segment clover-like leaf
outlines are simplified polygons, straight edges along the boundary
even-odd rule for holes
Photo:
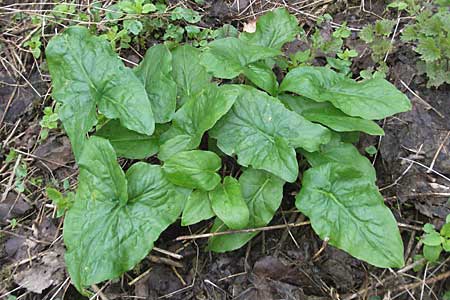
[[[219,148],[228,155],[237,154],[239,164],[243,166],[252,166],[253,168],[266,170],[289,182],[296,181],[298,170],[295,148],[301,147],[309,151],[317,151],[320,145],[328,142],[330,138],[330,131],[320,125],[311,123],[296,113],[287,109],[275,98],[269,96],[265,93],[248,86],[233,86],[239,91],[239,95],[230,111],[217,124],[210,132],[211,136],[217,139]]]
[[[186,226],[191,225],[210,218],[215,215],[211,207],[211,203],[209,193],[205,191],[199,190],[194,190],[190,195],[183,210],[181,222],[181,226]]]
[[[316,102],[301,96],[284,94],[279,97],[284,104],[290,109],[298,113],[310,121],[320,123],[338,132],[348,132],[359,131],[374,135],[384,135],[384,130],[373,121],[364,119],[357,117],[348,116],[328,102]]]
[[[157,153],[159,144],[159,134],[160,128],[156,127],[154,135],[150,136],[133,131],[132,131],[122,126],[118,120],[111,120],[96,132],[96,136],[102,137],[108,139],[118,156],[133,159],[142,159],[153,155]]]
[[[64,240],[67,250],[65,257],[66,263],[72,282],[80,292],[86,287],[104,280],[117,278],[125,272],[131,269],[149,253],[153,246],[154,242],[165,229],[178,218],[190,191],[173,185],[165,179],[160,166],[143,163],[137,163],[130,168],[125,176],[116,160],[113,148],[104,138],[92,137],[86,144],[79,161],[80,171],[78,188],[75,201],[67,212],[64,224]]]
[[[186,151],[180,152],[172,156],[164,162],[163,170],[168,180],[175,184],[180,186],[200,189],[205,191],[209,191],[214,189],[220,181],[221,177],[217,173],[221,166],[221,159],[214,153],[209,151],[194,150],[190,151]]]
[[[274,57],[281,54],[279,50],[269,48],[250,44],[236,38],[230,37],[228,38],[220,39],[209,43],[206,49],[201,56],[201,62],[210,73],[219,78],[231,79],[237,76],[244,71],[244,68],[250,64],[266,58]]]
[[[249,221],[247,227],[252,228],[266,226],[272,219],[280,205],[283,197],[283,189],[284,181],[274,176],[267,172],[249,168],[243,172],[239,179],[242,195],[248,207],[249,213]],[[215,252],[224,252],[238,249],[244,245],[258,233],[236,233],[229,235],[215,236],[210,238],[208,248]],[[218,218],[214,224],[210,232],[223,231],[228,230],[228,227]]]
[[[105,116],[112,119],[119,119],[122,125],[131,130],[148,135],[153,133],[155,124],[152,109],[144,87],[140,81],[133,73],[131,69],[126,68],[111,48],[108,42],[98,37],[91,35],[88,29],[83,27],[71,27],[63,33],[52,38],[47,47],[46,52],[47,61],[52,80],[54,98],[63,104],[59,112],[59,116],[71,140],[75,156],[79,158],[84,143],[86,134],[96,122],[96,105]]]
[[[228,176],[225,177],[222,185],[218,185],[215,189],[210,192],[211,203],[212,209],[217,216],[231,229],[241,229],[246,227],[249,220],[249,210],[241,192],[241,188],[239,182],[233,177]]]
[[[172,52],[172,74],[178,88],[178,95],[181,97],[195,95],[204,89],[208,85],[210,84],[211,76],[207,73],[205,68],[200,63],[200,50],[189,45],[185,45],[175,48]]]
[[[371,178],[361,171],[345,164],[333,163],[327,163],[307,170],[304,174],[300,192],[296,197],[296,207],[308,217],[315,232],[323,239],[329,239],[329,244],[348,252],[353,256],[378,267],[400,267],[404,266],[403,249],[403,244],[396,221],[391,212],[384,204],[384,200]]]
[[[173,120],[171,128],[165,133],[161,137],[163,143],[159,157],[161,160],[165,160],[177,152],[194,149],[200,144],[203,134],[208,130],[213,127],[220,118],[228,112],[237,97],[237,93],[235,89],[231,89],[226,86],[220,87],[210,84],[195,96],[188,97],[186,102],[176,113]]]
[[[329,102],[346,114],[351,116],[358,117],[369,120],[381,119],[394,114],[407,111],[411,109],[411,104],[407,97],[386,80],[379,78],[370,79],[362,82],[357,82],[348,78],[344,75],[327,68],[304,66],[291,70],[286,76],[280,86],[279,91],[289,91],[303,96],[318,102]]]
[[[300,30],[297,19],[294,15],[290,15],[288,11],[284,8],[279,8],[265,14],[259,18],[256,24],[256,31],[252,33],[243,32],[240,36],[240,39],[252,44],[273,48],[279,50],[285,43],[293,41]]]
[[[139,77],[144,84],[149,100],[150,100],[156,123],[164,123],[169,122],[172,118],[176,108],[177,86],[172,76],[172,55],[165,45],[156,45],[148,49],[143,60],[141,62],[134,70],[135,74]]]

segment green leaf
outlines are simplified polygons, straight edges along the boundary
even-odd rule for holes
[[[302,151],[302,153],[307,159],[309,164],[313,167],[318,167],[318,166],[330,163],[339,163],[347,165],[352,167],[364,173],[366,177],[370,179],[374,182],[376,181],[376,173],[375,169],[369,159],[361,155],[358,150],[354,145],[347,143],[339,142],[335,142],[337,143],[332,143],[322,146],[320,150],[316,152],[312,152]]]
[[[157,135],[148,136],[128,129],[124,127],[116,120],[111,120],[96,132],[96,136],[102,137],[108,139],[118,156],[133,159],[143,159],[156,154],[158,150],[159,140]]]
[[[158,156],[161,160],[165,160],[175,153],[186,150],[190,150],[198,147],[205,132],[214,126],[219,119],[228,112],[234,103],[238,95],[235,89],[230,88],[227,86],[217,87],[211,84],[195,96],[189,97],[185,103],[176,113],[172,122],[172,127],[161,137],[164,143]]]
[[[450,252],[450,239],[444,239],[443,243],[442,244],[443,249],[447,252]]]
[[[176,108],[177,86],[172,76],[172,55],[165,45],[159,44],[161,45],[156,45],[147,50],[145,57],[138,67],[134,69],[135,74],[139,77],[144,84],[147,93],[150,100],[156,123],[164,123],[169,122],[172,118]]]
[[[236,38],[230,37],[228,38],[220,39],[209,43],[201,57],[201,62],[210,73],[219,78],[231,79],[237,76],[244,71],[244,68],[250,64],[264,59],[276,56],[281,54],[279,50],[269,48],[250,44]]]
[[[367,43],[371,43],[374,41],[375,37],[374,30],[374,26],[371,24],[370,24],[366,26],[359,32],[359,36],[363,41]]]
[[[231,229],[241,229],[247,226],[249,219],[249,210],[241,192],[241,188],[239,183],[236,179],[229,176],[226,176],[222,185],[218,185],[215,189],[210,192],[211,203],[212,209],[217,216]]]
[[[253,168],[266,170],[289,182],[294,182],[298,174],[298,166],[294,148],[301,147],[309,151],[317,151],[320,145],[328,142],[330,138],[330,133],[326,128],[308,121],[299,115],[286,109],[277,99],[269,96],[265,93],[248,86],[229,86],[238,90],[239,96],[232,108],[217,124],[210,132],[210,136],[217,139],[219,148],[228,155],[237,154],[239,164],[243,166],[252,166]]]
[[[423,250],[423,254],[426,259],[430,262],[437,262],[439,259],[440,255],[442,251],[442,247],[440,245],[438,246],[432,246],[424,245]]]
[[[352,117],[347,115],[327,102],[316,102],[301,96],[288,95],[284,95],[280,96],[281,101],[290,109],[298,113],[310,121],[320,123],[338,132],[348,132],[359,131],[374,135],[384,135],[384,131],[375,122],[357,117]]]
[[[221,167],[221,159],[214,153],[209,151],[194,150],[190,151],[185,151],[175,154],[164,162],[163,170],[168,180],[174,184],[185,187],[195,188],[207,191],[213,190],[220,181],[220,176],[216,173]]]
[[[199,13],[191,9],[181,7],[177,7],[172,11],[171,15],[171,19],[174,20],[180,20],[182,19],[190,23],[198,23],[201,19],[201,17]]]
[[[323,239],[329,239],[330,244],[349,253],[355,257],[378,267],[400,267],[404,265],[403,252],[403,245],[396,221],[389,209],[384,205],[382,197],[374,183],[364,172],[346,164],[328,163],[311,168],[304,173],[302,184],[302,188],[296,198],[296,207],[308,217],[315,232]]]
[[[254,63],[247,66],[243,69],[243,74],[253,83],[258,87],[264,90],[274,97],[277,93],[278,89],[278,82],[276,77],[274,73],[270,67],[263,63],[259,62],[260,63]]]
[[[86,27],[71,27],[63,33],[52,38],[47,47],[46,54],[49,70],[52,78],[53,96],[57,101],[63,104],[58,114],[71,141],[76,158],[79,158],[87,134],[96,122],[96,105],[100,106],[99,111],[107,117],[113,119],[119,119],[122,125],[129,129],[145,134],[150,135],[154,132],[154,121],[152,109],[143,85],[130,69],[126,68],[111,48],[108,42],[101,38],[91,35]]]
[[[243,172],[239,179],[242,195],[249,209],[249,217],[248,228],[253,228],[265,226],[270,222],[280,205],[283,197],[283,189],[284,181],[266,172],[249,168]],[[208,248],[215,252],[224,252],[238,249],[244,245],[258,233],[237,233],[237,234],[218,236],[210,238]],[[224,225],[219,227],[221,222],[218,218],[211,231],[224,231],[229,229]]]
[[[135,34],[133,35],[138,35],[142,30],[143,29],[143,25],[139,20],[135,20],[131,19],[133,20],[124,20],[123,23],[124,29],[125,29],[129,32]]]
[[[117,278],[125,272],[131,269],[148,254],[159,235],[164,230],[180,215],[184,202],[189,194],[189,190],[177,187],[168,182],[163,175],[160,166],[143,163],[137,163],[128,170],[126,178],[117,162],[113,149],[106,140],[94,137],[87,142],[80,160],[80,167],[79,184],[76,196],[76,200],[66,214],[64,225],[64,240],[67,250],[65,257],[67,267],[73,283],[79,291],[83,293],[83,288],[104,280]]]
[[[425,245],[432,246],[436,246],[440,245],[443,239],[439,233],[434,231],[434,232],[429,233],[424,236],[423,240],[422,240]]]
[[[427,62],[432,62],[437,60],[441,58],[441,51],[439,47],[437,46],[435,38],[428,37],[426,38],[421,38],[419,39],[419,43],[415,50],[417,53],[421,54],[421,59]]]
[[[435,232],[435,228],[434,225],[430,224],[431,223],[426,223],[423,227],[423,231],[426,233],[430,233]]]
[[[285,43],[293,41],[300,30],[297,19],[294,15],[290,15],[288,11],[284,8],[279,8],[265,14],[259,18],[256,24],[256,31],[253,33],[242,32],[240,36],[240,39],[249,43],[256,45],[273,48],[279,50]]]
[[[210,84],[211,76],[207,73],[205,68],[200,63],[200,50],[188,45],[176,47],[172,52],[172,74],[178,88],[178,95],[182,97],[187,96],[195,95]]]
[[[329,102],[346,114],[352,116],[370,120],[379,119],[401,112],[407,111],[411,109],[411,104],[407,97],[386,80],[379,78],[370,79],[362,82],[357,82],[331,70],[326,68],[305,66],[296,68],[290,71],[286,76],[280,86],[279,92],[284,91],[292,92],[303,96],[318,102]]]
[[[443,237],[450,238],[450,223],[445,223],[447,224],[444,224],[440,231],[440,233]]]
[[[158,158],[162,161],[165,161],[175,154],[180,152],[185,151],[191,150],[196,148],[200,142],[193,137],[188,135],[182,134],[184,135],[178,135],[171,138],[167,140],[164,139],[164,134],[160,141],[164,143],[159,148]]]
[[[210,199],[207,191],[195,190],[190,194],[183,211],[181,222],[181,226],[186,226],[191,225],[210,218],[215,215],[211,207]]]

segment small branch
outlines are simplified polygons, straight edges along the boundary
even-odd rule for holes
[[[207,238],[215,236],[219,236],[232,234],[243,233],[252,233],[256,232],[265,231],[275,230],[289,228],[298,227],[308,225],[310,224],[309,220],[304,222],[296,223],[291,223],[279,225],[267,226],[263,227],[246,229],[238,230],[231,230],[219,232],[215,232],[203,234],[191,235],[185,236],[181,236],[176,238],[176,241],[195,239],[203,238]]]

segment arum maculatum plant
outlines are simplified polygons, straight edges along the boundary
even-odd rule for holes
[[[75,199],[66,212],[64,224],[65,260],[73,283],[80,292],[86,293],[85,288],[93,284],[118,277],[135,266],[146,257],[161,233],[181,216],[181,225],[186,226],[214,217],[213,232],[265,226],[270,222],[282,201],[284,183],[301,182],[295,205],[310,221],[315,232],[330,244],[377,267],[403,267],[403,246],[395,218],[385,205],[376,185],[376,174],[372,165],[345,137],[350,133],[361,132],[372,135],[384,135],[383,130],[374,121],[409,110],[411,105],[406,96],[384,79],[376,78],[358,82],[325,67],[301,66],[289,71],[280,84],[272,70],[284,44],[294,40],[299,31],[296,18],[283,9],[278,9],[259,18],[255,33],[242,33],[239,38],[224,38],[213,41],[200,50],[185,44],[169,50],[164,44],[150,47],[140,65],[132,69],[124,65],[107,41],[93,35],[84,27],[70,27],[49,42],[46,52],[53,88],[53,96],[61,105],[59,115],[65,130],[70,139],[80,172]],[[208,249],[215,252],[231,251],[242,247],[258,233],[213,236],[209,241]],[[240,169],[238,179],[226,171],[219,173],[224,156],[234,157]],[[161,163],[136,162],[125,172],[117,162],[117,156],[141,161],[155,155]],[[299,174],[299,158],[306,159],[311,168]],[[98,125],[99,116],[108,121]]]

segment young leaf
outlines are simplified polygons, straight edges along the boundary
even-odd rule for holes
[[[175,111],[176,107],[177,86],[172,77],[172,55],[165,45],[156,45],[148,49],[142,62],[134,70],[135,74],[139,77],[144,84],[146,91],[151,103],[155,118],[155,123],[165,123],[171,120]]]
[[[375,169],[370,161],[366,157],[361,155],[358,150],[354,145],[347,143],[340,142],[325,144],[318,152],[312,152],[302,151],[302,153],[306,158],[308,162],[312,167],[316,167],[324,164],[333,163],[331,162],[344,164],[352,167],[362,172],[363,173],[374,182],[376,181],[376,173]]]
[[[265,93],[248,86],[231,86],[239,91],[239,95],[231,110],[217,124],[210,132],[210,136],[217,139],[219,148],[228,155],[237,154],[239,164],[243,166],[252,166],[253,168],[266,170],[289,182],[295,181],[298,174],[298,167],[294,148],[301,147],[309,151],[317,151],[320,145],[328,142],[330,138],[330,133],[326,128],[308,121],[299,115],[287,109],[275,98],[269,96]]]
[[[400,267],[404,266],[403,251],[403,243],[395,219],[389,209],[384,205],[383,198],[371,178],[361,171],[345,164],[333,163],[328,163],[311,168],[304,173],[302,188],[296,198],[296,207],[308,217],[315,232],[323,239],[328,238],[330,244],[347,252],[357,258],[379,267]]]
[[[370,79],[362,82],[356,82],[342,74],[337,73],[327,68],[305,66],[292,69],[286,76],[280,86],[279,91],[289,91],[303,96],[318,102],[329,102],[346,114],[352,116],[370,120],[381,119],[397,113],[406,111],[411,109],[411,104],[407,97],[386,80],[379,78]]]
[[[214,126],[219,119],[228,112],[238,95],[236,90],[228,88],[227,86],[219,87],[211,84],[194,96],[188,97],[185,103],[176,113],[173,120],[171,128],[167,132],[163,134],[162,139],[164,143],[159,154],[160,160],[165,160],[175,153],[182,151],[194,149],[199,146],[202,137],[205,132]]]
[[[272,69],[265,64],[261,62],[257,62],[249,65],[243,69],[243,74],[253,83],[258,87],[264,90],[274,97],[277,94],[278,88],[278,82],[276,77]]]
[[[57,101],[63,104],[59,112],[60,118],[71,140],[75,155],[78,159],[86,134],[96,122],[96,103],[99,107],[99,111],[109,118],[120,120],[122,125],[129,129],[145,134],[151,135],[154,130],[154,122],[153,113],[144,86],[130,69],[126,68],[105,40],[90,34],[88,29],[83,27],[71,27],[63,33],[52,38],[47,47],[46,54],[49,70],[52,78],[53,96]]]
[[[209,151],[193,150],[191,151],[184,151],[174,155],[165,161],[163,168],[164,173],[168,180],[174,184],[185,187],[195,188],[207,191],[213,190],[220,181],[221,177],[217,173],[221,166],[221,159],[214,153]]]
[[[278,50],[250,44],[236,38],[230,37],[228,38],[220,39],[209,43],[206,49],[201,56],[201,62],[210,73],[219,78],[230,79],[234,78],[244,71],[244,68],[250,64],[266,58],[274,57],[282,53]]]
[[[226,176],[222,185],[218,185],[215,189],[210,192],[211,203],[212,209],[217,216],[231,229],[241,229],[247,226],[249,219],[249,210],[241,192],[241,188],[239,183],[234,177]]]
[[[211,76],[207,73],[205,68],[200,63],[200,50],[188,45],[176,47],[172,52],[172,74],[178,88],[178,95],[182,97],[187,96],[195,95],[210,84]]]
[[[208,193],[208,192],[200,190],[194,190],[190,195],[187,201],[183,211],[181,223],[182,226],[186,226],[191,225],[210,218],[215,215],[211,207],[210,199]]]
[[[301,96],[284,94],[279,97],[284,104],[290,109],[298,113],[310,121],[320,123],[338,132],[348,132],[359,131],[374,135],[384,135],[384,130],[373,121],[364,119],[357,117],[352,117],[347,115],[327,102],[316,102]]]
[[[133,159],[143,159],[156,154],[158,150],[159,140],[157,135],[148,136],[128,129],[122,126],[118,120],[111,120],[96,132],[96,136],[102,137],[108,139],[118,156]]]
[[[289,14],[289,12],[284,8],[279,8],[267,13],[259,18],[256,24],[256,31],[253,33],[242,32],[240,36],[240,39],[249,43],[256,45],[273,48],[279,50],[285,43],[293,41],[300,30],[298,26],[298,22],[295,16]]]
[[[248,228],[253,228],[265,226],[270,222],[281,203],[283,195],[283,189],[284,181],[266,172],[249,168],[243,172],[239,179],[242,195],[249,209],[249,217]],[[215,252],[222,252],[231,251],[240,248],[245,244],[258,233],[239,233],[230,235],[217,236],[210,238],[208,248]],[[229,230],[227,226],[221,223],[220,219],[217,219],[211,231],[213,232]]]
[[[436,262],[440,259],[439,258],[442,251],[442,247],[440,245],[438,246],[432,246],[424,245],[423,250],[424,257],[430,262]]]
[[[114,152],[110,144],[102,138],[92,137],[86,144],[80,159],[80,167],[79,184],[75,201],[66,214],[64,225],[64,241],[67,248],[65,259],[71,279],[77,289],[82,293],[84,287],[109,279],[115,279],[125,272],[133,268],[138,262],[144,258],[153,247],[153,243],[166,228],[180,215],[184,202],[189,194],[189,190],[174,186],[166,180],[159,166],[142,163],[135,164],[128,170],[126,178],[116,160]]]

